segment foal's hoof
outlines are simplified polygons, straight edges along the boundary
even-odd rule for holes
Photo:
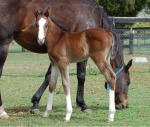
[[[40,110],[38,109],[31,109],[28,111],[32,114],[38,114],[36,115],[40,114]]]
[[[49,118],[49,112],[47,111],[45,111],[43,115],[43,117],[47,118],[48,116]]]
[[[8,119],[10,117],[6,114],[2,116],[1,115],[0,119]]]
[[[70,122],[70,120],[68,120],[64,119],[65,124],[66,123]]]
[[[110,123],[114,121],[114,120],[107,119],[107,122]]]

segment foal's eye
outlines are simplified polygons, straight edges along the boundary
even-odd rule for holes
[[[37,23],[36,25],[37,29],[39,26]]]
[[[48,28],[48,25],[44,26],[47,28]]]

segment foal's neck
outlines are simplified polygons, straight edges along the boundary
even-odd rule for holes
[[[48,46],[52,48],[55,43],[61,38],[64,32],[63,30],[62,30],[57,26],[49,19],[48,20],[48,24],[49,26],[47,31],[46,40],[46,45],[50,45]]]

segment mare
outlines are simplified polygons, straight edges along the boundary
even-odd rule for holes
[[[35,14],[37,20],[36,21],[36,25],[38,29],[38,43],[41,45],[45,43],[47,47],[47,53],[48,51],[49,58],[52,64],[50,80],[49,85],[49,91],[48,102],[45,113],[44,112],[44,117],[48,117],[50,112],[52,109],[53,98],[54,92],[56,88],[56,85],[59,72],[60,71],[63,86],[66,97],[66,105],[67,109],[66,114],[65,121],[70,121],[71,116],[72,112],[72,108],[70,92],[69,68],[69,64],[73,62],[79,62],[85,60],[90,57],[104,76],[106,80],[110,87],[109,98],[109,112],[108,121],[112,122],[113,120],[114,122],[115,108],[115,99],[114,101],[115,94],[115,90],[116,76],[110,64],[110,59],[115,56],[113,48],[115,48],[114,43],[113,34],[108,31],[104,29],[96,28],[89,29],[79,32],[65,32],[55,25],[49,17],[51,13],[51,11],[48,7],[48,10],[44,13],[39,13],[36,9]]]
[[[107,29],[115,32],[115,29],[112,23],[109,19],[107,15],[102,8],[97,5],[93,0],[77,0],[73,1],[69,0],[0,0],[0,18],[1,16],[0,25],[0,77],[2,74],[3,67],[7,57],[10,43],[13,39],[20,45],[30,51],[37,53],[47,53],[46,45],[39,46],[37,43],[37,30],[35,24],[35,18],[32,12],[35,7],[39,10],[44,10],[45,12],[48,7],[52,8],[52,12],[51,18],[57,23],[59,22],[58,26],[63,29],[71,32],[84,30],[88,28],[98,27]],[[123,65],[124,68],[117,77],[115,95],[115,100],[116,108],[124,108],[128,106],[128,86],[130,82],[129,71],[132,61],[125,65],[123,56],[123,52],[121,42],[117,34],[114,34],[115,39],[115,43],[118,45],[118,49],[116,50],[117,54],[115,58],[111,60],[111,64],[114,71],[119,70]],[[84,100],[84,84],[86,71],[86,67],[87,59],[83,62],[77,62],[77,74],[78,82],[77,95],[76,99],[77,105],[81,107],[82,111],[84,111],[88,108]],[[38,106],[40,99],[43,93],[48,85],[51,72],[51,66],[50,66],[45,76],[45,79],[41,86],[32,98],[33,107],[31,111],[35,113],[39,111]],[[6,114],[5,110],[4,110],[2,101],[0,98],[0,118],[5,118]]]

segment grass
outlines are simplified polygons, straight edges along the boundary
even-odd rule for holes
[[[63,119],[65,115],[66,108],[65,107],[65,97],[61,83],[61,79],[59,76],[57,89],[55,93],[54,99],[53,110],[49,118],[43,118],[43,113],[45,109],[47,99],[48,89],[44,94],[41,99],[40,104],[40,114],[38,115],[29,114],[28,111],[32,105],[31,100],[30,102],[32,96],[44,80],[44,76],[48,68],[49,62],[47,55],[43,55],[26,52],[22,53],[20,48],[16,45],[11,45],[9,54],[6,62],[4,68],[3,75],[0,80],[0,91],[2,92],[3,102],[6,110],[10,116],[10,118],[6,120],[0,120],[0,126],[35,126],[73,126],[135,126],[133,127],[142,126],[150,126],[150,121],[149,123],[150,115],[150,96],[149,92],[150,90],[150,86],[149,84],[150,80],[149,63],[144,64],[140,64],[134,63],[131,69],[131,74],[130,72],[132,82],[129,88],[129,108],[124,110],[117,110],[115,120],[113,123],[107,123],[106,120],[108,113],[108,95],[105,91],[104,86],[104,79],[102,75],[98,73],[97,69],[91,60],[88,61],[87,69],[87,73],[85,85],[85,100],[91,110],[91,113],[82,113],[76,105],[75,101],[77,89],[76,67],[75,63],[70,66],[71,96],[72,96],[73,112],[71,120],[69,123],[64,123]],[[125,55],[125,59],[126,63],[130,58],[135,57],[130,55]],[[16,50],[17,47],[17,51],[13,50],[14,46]],[[150,58],[147,54],[148,59]]]

